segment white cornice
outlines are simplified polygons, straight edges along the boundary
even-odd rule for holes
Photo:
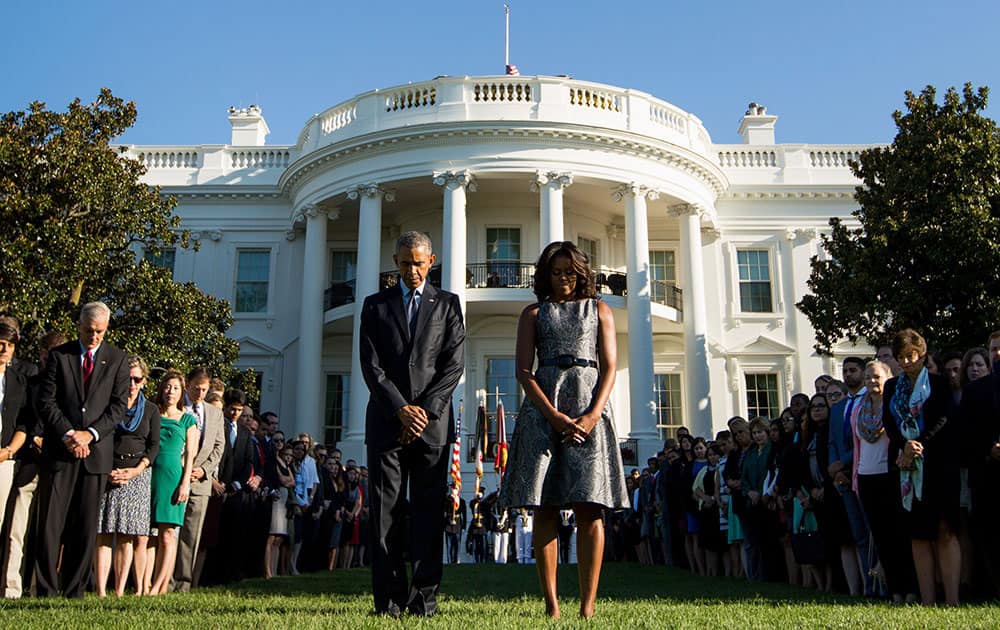
[[[400,151],[401,143],[411,147],[486,144],[534,144],[554,148],[580,148],[591,150],[597,148],[616,153],[644,157],[657,162],[666,162],[702,181],[717,197],[729,186],[726,176],[710,155],[703,155],[684,147],[641,135],[574,125],[555,127],[520,121],[514,126],[484,126],[480,123],[452,124],[447,128],[434,124],[392,129],[345,140],[304,155],[289,166],[279,179],[278,186],[287,194],[292,195],[304,177],[332,162],[342,163]]]

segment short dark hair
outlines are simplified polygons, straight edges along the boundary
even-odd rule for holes
[[[731,431],[727,430],[722,430],[717,433],[715,439],[717,442],[719,441],[732,439]]]
[[[238,404],[242,406],[246,406],[247,397],[244,391],[237,389],[230,389],[225,392],[223,398],[224,406],[227,407],[234,404]]]
[[[571,262],[572,269],[576,277],[576,282],[574,299],[594,298],[597,294],[594,281],[592,277],[587,255],[583,252],[571,241],[556,241],[545,247],[536,263],[533,279],[533,291],[540,302],[546,301],[552,295],[552,286],[550,275],[552,261],[557,257],[567,257]]]
[[[941,367],[943,368],[945,364],[951,361],[956,360],[962,361],[963,357],[963,353],[956,351],[952,350],[952,351],[943,352],[939,360]]]
[[[202,366],[198,366],[190,370],[187,375],[187,383],[199,383],[206,380],[211,381],[212,377],[208,369]]]
[[[15,327],[11,326],[4,322],[0,322],[0,340],[15,344],[18,344],[20,340],[20,336],[18,331]]]
[[[850,356],[843,359],[842,366],[845,367],[849,364],[855,364],[863,371],[866,365],[866,361],[860,357],[854,356]]]

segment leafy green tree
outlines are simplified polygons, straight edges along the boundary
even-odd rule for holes
[[[4,113],[0,119],[0,215],[3,219],[0,241],[0,311],[20,318],[24,340],[18,354],[33,357],[39,333],[58,329],[73,337],[80,302],[101,299],[114,311],[109,338],[126,351],[142,355],[151,366],[185,369],[203,364],[224,379],[234,377],[232,365],[238,354],[238,343],[224,336],[232,321],[228,302],[205,295],[193,284],[174,283],[169,273],[137,259],[137,253],[150,249],[198,247],[180,227],[180,219],[172,213],[177,201],[140,182],[145,166],[123,154],[110,143],[135,122],[136,107],[103,89],[94,103],[72,102],[66,112],[51,111],[41,102],[32,102],[27,110]]]
[[[813,258],[808,294],[798,304],[816,330],[817,350],[827,352],[842,338],[880,343],[905,326],[915,328],[937,346],[962,348],[983,345],[990,331],[1000,328],[1000,135],[995,121],[982,114],[987,105],[988,89],[965,85],[961,92],[951,87],[939,105],[935,89],[929,85],[919,94],[906,92],[906,113],[896,111],[893,115],[898,131],[892,145],[864,150],[851,170],[863,181],[854,194],[859,206],[853,214],[860,226],[851,230],[838,218],[831,219],[832,234],[822,237],[827,259]]]

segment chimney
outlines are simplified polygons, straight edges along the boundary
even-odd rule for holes
[[[260,109],[257,105],[250,105],[249,107],[240,109],[230,106],[228,119],[232,127],[231,146],[265,146],[265,139],[270,131]]]
[[[775,145],[775,124],[777,116],[767,115],[765,107],[754,102],[751,102],[740,124],[738,132],[742,138],[742,143],[752,145]]]

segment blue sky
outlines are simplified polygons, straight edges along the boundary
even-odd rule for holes
[[[36,99],[62,110],[75,96],[89,102],[103,85],[138,104],[139,119],[121,141],[139,144],[220,144],[229,142],[228,107],[259,103],[271,129],[269,144],[293,143],[307,117],[364,91],[448,75],[502,74],[503,70],[503,2],[490,0],[415,2],[340,2],[174,1],[166,3],[100,1],[4,0],[4,35],[0,40],[0,111],[20,109]],[[997,33],[1000,22],[1000,1],[951,1],[728,2],[511,0],[511,60],[525,74],[561,74],[648,92],[700,116],[715,142],[738,142],[737,126],[749,100],[758,101],[778,116],[777,142],[840,143],[889,142],[894,134],[891,111],[902,107],[904,92],[933,84],[940,89],[969,81],[994,88],[993,100],[1000,99]]]

